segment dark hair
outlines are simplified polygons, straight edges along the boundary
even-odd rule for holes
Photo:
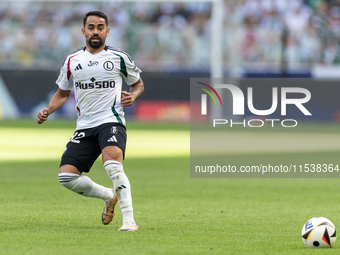
[[[91,11],[87,13],[83,19],[83,26],[85,27],[86,22],[88,17],[91,16],[98,16],[96,17],[104,18],[105,20],[106,26],[108,26],[108,19],[107,17],[103,12],[99,11]]]

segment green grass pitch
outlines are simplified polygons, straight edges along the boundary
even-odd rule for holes
[[[132,186],[135,219],[140,228],[139,232],[117,232],[122,219],[119,207],[112,223],[107,226],[101,224],[102,201],[96,199],[83,197],[67,190],[59,184],[57,175],[60,156],[66,143],[72,134],[75,125],[71,122],[57,122],[51,121],[39,126],[32,121],[1,121],[0,129],[0,254],[57,254],[210,254],[340,254],[338,242],[330,249],[306,249],[299,236],[303,225],[310,217],[323,216],[328,218],[340,229],[340,206],[339,179],[190,179],[189,126],[182,124],[128,124],[128,149],[124,167]],[[112,185],[103,168],[101,162],[97,161],[89,175],[96,182],[106,186]],[[339,159],[339,150],[330,151],[308,152],[315,159],[334,161]],[[247,162],[257,155],[244,153],[236,156],[234,160]],[[287,163],[300,157],[299,152],[290,153],[286,152]],[[337,134],[338,130],[325,125],[324,132]]]

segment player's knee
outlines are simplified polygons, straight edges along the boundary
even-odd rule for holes
[[[111,179],[115,179],[118,175],[124,173],[123,166],[122,164],[117,161],[112,160],[108,160],[104,163],[104,167],[107,173]]]
[[[68,189],[73,190],[75,182],[80,176],[79,174],[71,173],[67,173],[63,172],[65,173],[59,173],[59,176],[58,176],[60,184],[67,188]]]

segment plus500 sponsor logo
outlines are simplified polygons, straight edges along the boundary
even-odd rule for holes
[[[115,88],[115,81],[98,81],[94,82],[86,83],[75,82],[75,85],[76,89],[96,89]]]
[[[214,100],[216,106],[217,104],[214,98],[213,93],[216,95],[222,107],[221,98],[214,88],[221,89],[227,89],[231,92],[233,99],[233,115],[239,116],[245,114],[245,97],[241,89],[234,85],[226,84],[218,84],[213,87],[203,83],[200,83],[212,91],[212,94],[208,89],[198,88],[208,93],[201,95],[201,115],[207,115],[207,94]],[[306,116],[310,116],[312,115],[303,104],[307,103],[311,99],[311,95],[310,91],[304,88],[296,87],[281,87],[281,116],[286,116],[287,112],[287,105],[294,105]],[[283,127],[295,127],[299,123],[293,119],[257,119],[243,120],[242,122],[224,119],[213,119],[213,126],[229,124],[231,126],[240,125],[252,127],[262,127],[266,122],[271,124],[272,128],[279,121]],[[272,87],[272,104],[269,109],[263,110],[256,109],[253,104],[253,87],[247,87],[247,104],[249,111],[255,115],[262,116],[267,116],[275,112],[278,106],[278,87]],[[290,93],[299,94],[303,97],[294,99],[286,97]]]

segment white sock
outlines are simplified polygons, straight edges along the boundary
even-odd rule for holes
[[[131,189],[130,183],[123,169],[123,165],[117,161],[109,160],[104,163],[104,167],[107,173],[111,179],[118,199],[118,203],[120,207],[123,217],[123,223],[128,222],[134,223],[133,210],[132,204]]]
[[[94,182],[88,177],[84,175],[80,175],[72,173],[59,173],[59,181],[62,185],[68,189],[78,193],[79,194],[88,197],[100,198],[104,200],[104,201],[108,201],[112,199],[113,197],[113,193],[112,189],[101,186]]]

